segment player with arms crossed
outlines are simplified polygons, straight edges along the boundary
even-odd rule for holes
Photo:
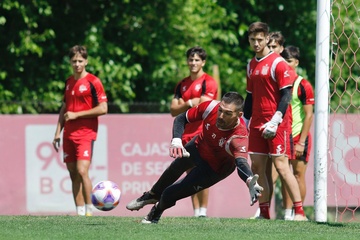
[[[247,160],[248,133],[245,124],[241,118],[244,99],[237,92],[229,92],[225,94],[220,102],[214,100],[202,103],[195,108],[191,108],[185,113],[180,114],[175,118],[173,128],[173,137],[170,148],[170,156],[176,158],[164,172],[153,186],[150,191],[146,192],[139,198],[132,201],[127,205],[127,209],[132,210],[138,210],[148,204],[155,204],[147,216],[143,219],[142,223],[157,223],[165,210],[175,205],[178,200],[185,198],[213,185],[229,176],[237,166],[237,171],[241,179],[246,183],[249,188],[250,194],[250,204],[253,205],[261,194],[262,187],[257,184],[258,175],[253,175]],[[203,129],[201,133],[195,137],[183,148],[181,139],[185,126],[189,123],[197,121],[203,121]],[[177,180],[187,169],[192,169],[183,179]]]
[[[73,75],[66,80],[63,104],[60,111],[56,130],[53,142],[54,149],[58,151],[60,144],[60,135],[63,128],[63,143],[64,161],[70,174],[72,185],[72,190],[78,216],[79,215],[92,216],[92,205],[91,198],[92,184],[88,173],[91,161],[94,141],[96,140],[98,127],[98,116],[106,114],[108,109],[107,98],[101,81],[95,76],[86,71],[87,59],[88,55],[85,47],[77,45],[70,49],[69,56],[73,70]]]
[[[301,221],[307,220],[304,214],[299,188],[295,178],[289,167],[288,156],[290,154],[291,120],[291,109],[289,105],[291,98],[291,91],[293,82],[295,78],[295,73],[287,64],[282,57],[270,50],[267,45],[269,41],[269,28],[266,23],[256,22],[250,25],[248,29],[248,39],[251,47],[255,53],[255,57],[250,61],[247,67],[247,94],[244,109],[244,116],[247,121],[251,118],[249,126],[249,152],[252,163],[252,168],[253,172],[259,175],[259,184],[264,187],[264,191],[259,200],[260,214],[259,218],[270,219],[270,186],[272,182],[269,183],[266,176],[267,168],[272,165],[267,163],[269,154],[277,171],[284,182],[294,204],[295,214],[294,220]]]
[[[190,108],[196,106],[200,103],[205,101],[214,100],[217,98],[218,87],[216,81],[211,76],[204,72],[203,68],[206,62],[207,55],[205,50],[197,46],[188,49],[186,53],[187,63],[190,72],[189,76],[181,80],[176,86],[174,96],[171,103],[170,110],[171,115],[174,117],[186,111]],[[207,188],[191,196],[194,212],[194,216],[206,217],[209,194],[209,189]],[[200,133],[202,129],[202,121],[186,124],[185,130],[182,136],[182,144],[186,145],[192,138]]]
[[[293,84],[291,107],[292,105],[292,126],[293,146],[294,150],[292,156],[289,161],[291,165],[300,189],[301,198],[304,203],[306,193],[306,186],[305,175],[312,145],[312,139],[310,131],[313,118],[314,93],[313,88],[310,82],[299,75]],[[299,64],[300,54],[299,48],[292,46],[287,46],[281,54],[281,55],[288,63],[295,71]],[[292,201],[286,191],[283,195],[283,199],[285,211],[284,220],[293,220],[292,211]]]

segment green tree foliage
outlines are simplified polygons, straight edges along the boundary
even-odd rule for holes
[[[209,56],[204,70],[212,75],[212,65],[219,65],[222,91],[236,90],[245,95],[246,64],[253,55],[248,46],[246,31],[249,24],[254,21],[263,21],[269,23],[272,31],[282,31],[286,39],[286,44],[298,45],[302,51],[301,67],[307,71],[310,80],[314,81],[316,9],[316,1],[254,0],[239,1],[235,0],[156,0],[149,1],[137,0],[64,0],[60,1],[50,0],[2,0],[0,7],[0,113],[57,113],[61,103],[65,80],[71,73],[67,52],[70,47],[76,44],[82,44],[88,47],[89,55],[88,70],[102,79],[113,112],[132,112],[131,103],[138,102],[155,102],[163,106],[159,111],[168,112],[169,103],[176,83],[189,74],[186,65],[185,52],[190,47],[199,45],[206,49]],[[142,111],[149,112],[149,108]]]
[[[358,5],[355,5],[355,1],[337,1],[335,0],[332,5],[332,31],[331,36],[332,66],[330,80],[331,111],[339,113],[359,113],[360,111],[359,85],[360,75],[360,67],[359,63],[360,55],[360,32],[359,23],[360,17],[358,7]]]

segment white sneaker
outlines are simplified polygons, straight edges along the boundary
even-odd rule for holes
[[[300,214],[296,214],[293,219],[293,221],[308,221],[308,218],[307,217]]]

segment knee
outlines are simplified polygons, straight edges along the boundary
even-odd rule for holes
[[[81,177],[82,178],[89,176],[88,175],[88,170],[85,168],[81,168],[81,167],[77,169],[77,175]]]

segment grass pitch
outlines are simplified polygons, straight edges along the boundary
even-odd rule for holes
[[[0,239],[8,240],[35,239],[47,239],[51,240],[62,239],[70,240],[81,239],[122,239],[127,240],[138,239],[142,240],[153,239],[159,240],[166,239],[187,239],[224,240],[228,239],[255,240],[261,239],[292,240],[309,240],[316,239],[323,240],[327,239],[335,240],[339,239],[354,240],[360,239],[360,223],[318,223],[310,221],[308,222],[295,222],[279,220],[260,220],[225,218],[205,218],[183,217],[163,217],[158,224],[140,224],[141,218],[129,217],[121,217],[97,216],[89,217],[67,216],[0,216]]]

